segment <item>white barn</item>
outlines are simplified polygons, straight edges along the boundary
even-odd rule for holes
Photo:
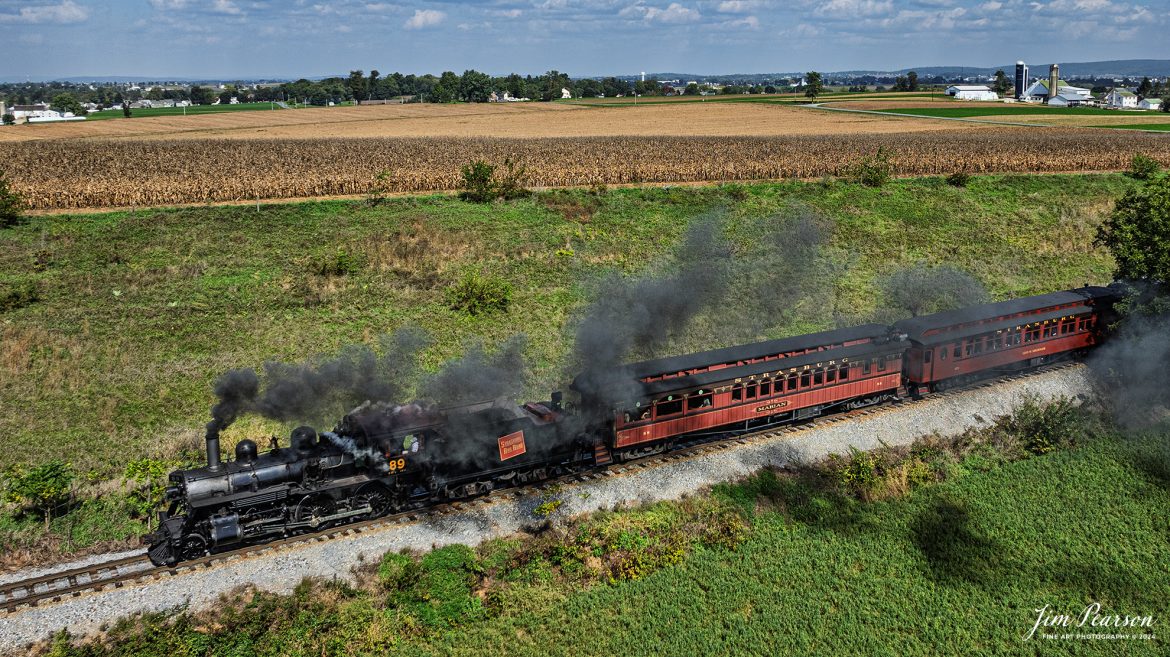
[[[980,101],[995,101],[999,99],[998,95],[985,85],[954,85],[947,88],[945,93],[959,100]]]
[[[1145,110],[1152,110],[1156,111],[1162,109],[1162,100],[1157,98],[1145,98],[1138,103],[1138,108]]]
[[[1105,97],[1105,101],[1107,106],[1120,109],[1133,108],[1137,108],[1138,102],[1137,96],[1133,93],[1125,89],[1119,88],[1113,88]]]

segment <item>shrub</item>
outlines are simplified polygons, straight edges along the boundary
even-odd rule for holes
[[[530,191],[523,185],[526,178],[526,167],[510,158],[505,158],[502,169],[485,161],[477,160],[463,166],[461,170],[464,190],[460,194],[461,199],[473,202],[486,203],[498,199],[511,200],[529,195]]]
[[[379,172],[374,178],[365,200],[369,206],[374,207],[383,203],[386,199],[386,195],[392,187],[392,174],[387,168]]]
[[[461,168],[464,190],[460,194],[460,198],[467,201],[483,203],[489,202],[498,197],[493,179],[495,167],[481,160],[477,160],[465,165]]]
[[[14,225],[18,222],[24,209],[24,204],[23,200],[19,194],[10,188],[10,184],[1,170],[0,172],[0,228],[7,227]]]
[[[131,461],[125,466],[124,477],[135,484],[134,488],[129,493],[127,500],[133,512],[139,517],[146,517],[149,530],[153,521],[153,512],[162,505],[167,481],[166,476],[170,466],[165,462],[156,459],[144,458]]]
[[[1149,180],[1158,174],[1161,170],[1161,165],[1157,160],[1140,153],[1133,156],[1129,170],[1125,173],[1130,177],[1140,180]]]
[[[850,167],[849,176],[854,182],[871,187],[881,187],[890,179],[893,173],[893,166],[884,147],[879,147],[874,155],[864,157]]]
[[[35,284],[29,281],[6,283],[0,284],[0,312],[14,310],[28,306],[37,301],[39,296]]]
[[[510,158],[505,158],[503,171],[501,172],[498,180],[495,184],[497,196],[506,200],[511,200],[528,196],[531,192],[523,185],[526,177],[526,167]]]
[[[0,118],[4,125],[15,125],[15,115],[10,113],[6,113]]]
[[[72,466],[59,459],[55,459],[33,469],[9,468],[5,474],[6,484],[4,495],[6,501],[37,509],[43,515],[46,531],[48,531],[54,509],[67,499],[75,475]]]
[[[1029,452],[1036,455],[1046,454],[1059,447],[1071,445],[1083,434],[1083,427],[1086,420],[1070,399],[1062,398],[1045,405],[1034,398],[1027,398],[1011,416],[999,422],[1002,429],[1016,438],[1021,446]]]
[[[946,179],[947,184],[955,187],[964,188],[968,185],[971,176],[966,171],[956,171],[948,176]]]
[[[336,252],[314,262],[313,269],[315,273],[321,276],[343,276],[355,274],[361,271],[365,264],[365,259],[361,254],[351,253],[339,248]]]
[[[511,300],[512,288],[508,282],[500,277],[484,275],[472,271],[465,274],[459,282],[446,290],[445,296],[448,304],[455,310],[462,310],[472,315],[486,314],[495,311],[507,311]]]

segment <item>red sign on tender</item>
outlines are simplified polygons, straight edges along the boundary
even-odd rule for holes
[[[526,446],[522,430],[498,438],[499,455],[501,461],[509,459],[526,453]]]

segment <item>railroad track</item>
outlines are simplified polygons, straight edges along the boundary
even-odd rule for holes
[[[755,444],[857,418],[893,412],[931,400],[950,397],[971,390],[996,386],[1008,382],[1079,366],[1077,362],[1065,362],[983,381],[926,396],[919,399],[905,399],[888,404],[821,417],[806,423],[767,428],[728,438],[708,438],[678,444],[672,451],[612,465],[605,469],[566,475],[528,486],[498,489],[484,496],[405,511],[381,517],[205,556],[173,567],[152,565],[145,553],[0,585],[0,617],[44,604],[129,585],[211,568],[230,561],[261,556],[297,545],[319,542],[460,512],[488,505],[506,496],[515,497],[540,494],[551,487],[613,477],[678,461],[695,458],[739,445]]]

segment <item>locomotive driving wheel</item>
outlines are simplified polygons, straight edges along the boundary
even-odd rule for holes
[[[351,501],[354,509],[368,506],[373,510],[363,517],[374,518],[385,515],[393,511],[396,506],[394,502],[394,497],[384,485],[372,482],[364,484],[357,489]]]
[[[330,526],[334,523],[320,519],[336,513],[336,504],[328,495],[320,494],[306,495],[298,502],[293,515],[293,521],[308,523],[310,530],[320,530]]]
[[[179,548],[179,561],[189,561],[204,556],[207,552],[207,543],[203,536],[196,534],[192,534],[183,538],[182,542]]]

